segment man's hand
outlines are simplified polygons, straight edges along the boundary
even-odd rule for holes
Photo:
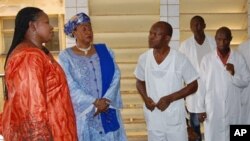
[[[198,118],[200,122],[204,122],[206,120],[207,116],[206,112],[202,113],[200,113],[198,114]]]
[[[234,65],[230,63],[227,63],[226,65],[226,69],[230,74],[234,76],[235,72],[234,67]]]
[[[157,108],[162,111],[165,111],[171,103],[172,101],[172,97],[170,96],[165,96],[161,98],[156,105]]]
[[[156,105],[154,101],[149,97],[148,97],[146,98],[145,99],[145,104],[148,110],[149,109],[151,111],[153,111],[154,110]]]

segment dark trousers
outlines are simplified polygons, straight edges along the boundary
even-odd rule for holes
[[[200,138],[195,141],[202,141],[202,139],[200,127],[200,123],[198,118],[198,114],[196,113],[190,113],[190,123],[191,127],[192,127],[199,137]]]

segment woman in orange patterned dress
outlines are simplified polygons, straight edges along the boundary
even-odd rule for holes
[[[5,81],[6,89],[4,107],[0,122],[2,127],[1,131],[5,141],[62,141],[77,141],[76,123],[67,83],[64,72],[58,63],[53,58],[49,51],[42,45],[51,40],[53,36],[53,28],[49,23],[48,15],[40,9],[33,7],[26,7],[19,11],[16,17],[15,24],[15,28],[13,40],[7,56],[5,67]]]

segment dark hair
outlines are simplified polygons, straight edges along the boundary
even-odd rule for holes
[[[166,26],[165,24],[167,32],[170,37],[172,37],[173,31],[173,29],[171,25],[167,22],[166,21]]]
[[[228,27],[224,26],[220,27],[219,29],[217,29],[215,37],[216,36],[218,35],[216,34],[222,33],[226,35],[227,39],[231,39],[230,40],[232,39],[232,35],[231,31]]]
[[[162,29],[166,32],[167,36],[168,34],[171,38],[173,33],[173,28],[172,27],[168,22],[162,21],[157,21],[159,22],[155,23],[160,25],[165,29]]]
[[[197,15],[193,17],[192,18],[190,22],[190,24],[191,24],[193,20],[197,20],[205,24],[205,20],[203,19],[204,18],[198,15]]]
[[[22,9],[17,13],[17,15],[15,21],[15,26],[13,38],[10,48],[7,54],[4,67],[6,67],[7,61],[9,57],[12,52],[16,47],[18,44],[24,40],[25,33],[26,33],[29,27],[29,22],[32,21],[36,21],[39,16],[40,13],[44,11],[40,9],[35,7],[26,7]],[[5,99],[8,99],[7,94],[6,84],[5,86]]]

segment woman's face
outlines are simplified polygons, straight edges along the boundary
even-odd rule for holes
[[[74,37],[78,40],[77,41],[83,42],[87,44],[91,43],[92,41],[93,43],[93,33],[91,23],[82,23],[84,24],[80,24],[78,25],[73,33]]]
[[[35,29],[38,39],[42,43],[46,43],[50,41],[51,39],[52,41],[53,35],[53,27],[50,25],[48,15],[43,12],[42,12],[39,16],[37,20],[33,22],[34,24]]]

